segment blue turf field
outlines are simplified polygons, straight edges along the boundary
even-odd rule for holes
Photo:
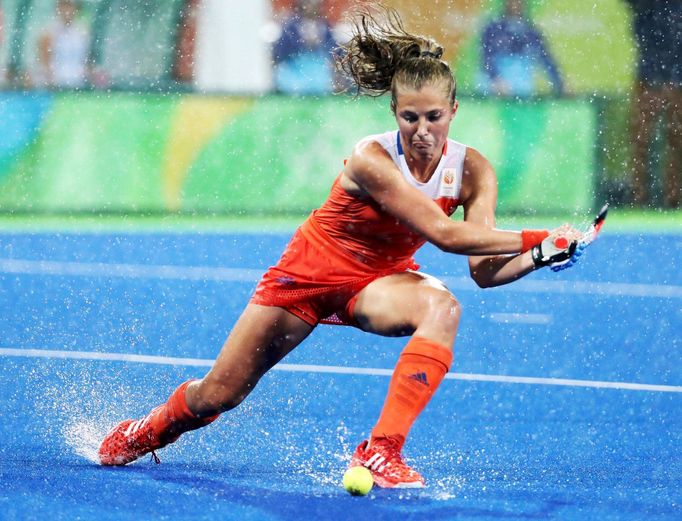
[[[366,499],[347,496],[339,482],[354,446],[366,435],[380,411],[390,371],[405,340],[374,337],[350,328],[323,326],[269,375],[243,405],[206,429],[185,435],[178,443],[160,452],[161,466],[146,459],[124,468],[102,468],[93,463],[97,444],[106,431],[120,419],[143,416],[185,379],[202,376],[247,300],[259,274],[277,259],[290,234],[222,233],[57,233],[1,232],[0,237],[0,290],[2,297],[0,357],[0,519],[8,519],[576,519],[682,519],[682,269],[682,235],[605,233],[575,268],[558,274],[544,270],[505,288],[478,290],[466,277],[466,260],[425,247],[417,257],[424,270],[445,280],[462,303],[463,315],[452,372],[415,426],[406,448],[407,459],[427,477],[428,488],[418,492],[374,490]]]

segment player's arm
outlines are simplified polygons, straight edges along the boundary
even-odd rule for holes
[[[386,211],[419,233],[439,248],[448,252],[468,255],[518,253],[524,248],[524,239],[521,232],[497,230],[479,222],[463,221],[454,221],[444,214],[438,205],[406,182],[388,154],[377,142],[366,141],[358,144],[346,165],[342,179],[342,186],[348,191],[363,194],[372,198]]]
[[[555,271],[571,266],[598,233],[605,219],[608,205],[605,205],[591,227],[593,231],[592,236],[584,235],[568,224],[563,225],[550,232],[544,231],[529,232],[540,237],[526,252],[516,255],[480,256],[469,256],[470,277],[481,287],[491,287],[503,285],[514,281],[541,267],[550,266]],[[475,150],[468,147],[464,165],[463,202],[465,221],[495,227],[495,210],[497,198],[497,183],[494,171],[489,162]]]
[[[496,175],[490,163],[476,149],[468,148],[464,165],[464,198],[463,205],[465,222],[475,223],[490,228],[495,228],[495,212],[498,192]],[[516,255],[492,256],[469,256],[469,266],[471,278],[481,287],[494,287],[512,282],[533,271],[535,267],[530,251]]]

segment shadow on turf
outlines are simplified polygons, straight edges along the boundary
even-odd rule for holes
[[[352,519],[361,518],[384,519],[422,519],[427,515],[429,519],[444,520],[456,517],[481,518],[518,518],[539,519],[551,517],[570,503],[559,500],[539,500],[529,497],[520,500],[532,508],[518,510],[507,504],[506,508],[482,508],[471,505],[475,500],[452,498],[445,501],[430,497],[428,488],[420,491],[375,489],[366,497],[351,497],[339,486],[328,485],[323,491],[318,485],[310,484],[311,492],[289,491],[258,485],[259,481],[270,480],[278,487],[286,487],[286,479],[292,479],[292,488],[302,489],[303,485],[296,476],[282,476],[280,472],[271,472],[267,474],[248,465],[230,468],[212,465],[166,465],[162,468],[150,463],[133,465],[128,467],[108,469],[149,478],[156,482],[162,482],[175,488],[190,489],[195,496],[211,498],[233,511],[235,504],[248,509],[256,509],[284,519]],[[508,502],[506,498],[496,498],[500,502]]]

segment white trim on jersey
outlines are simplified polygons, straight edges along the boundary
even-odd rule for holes
[[[467,146],[448,138],[446,152],[441,158],[431,178],[425,183],[419,182],[411,173],[407,164],[399,142],[400,136],[399,131],[390,131],[380,134],[367,136],[363,141],[376,141],[387,151],[409,184],[419,190],[432,200],[436,200],[441,198],[458,199],[461,190],[464,162]]]

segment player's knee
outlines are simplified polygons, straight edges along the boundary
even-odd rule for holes
[[[461,307],[458,301],[449,291],[443,290],[434,290],[427,296],[427,316],[438,323],[447,328],[455,330],[458,327],[461,314]]]

